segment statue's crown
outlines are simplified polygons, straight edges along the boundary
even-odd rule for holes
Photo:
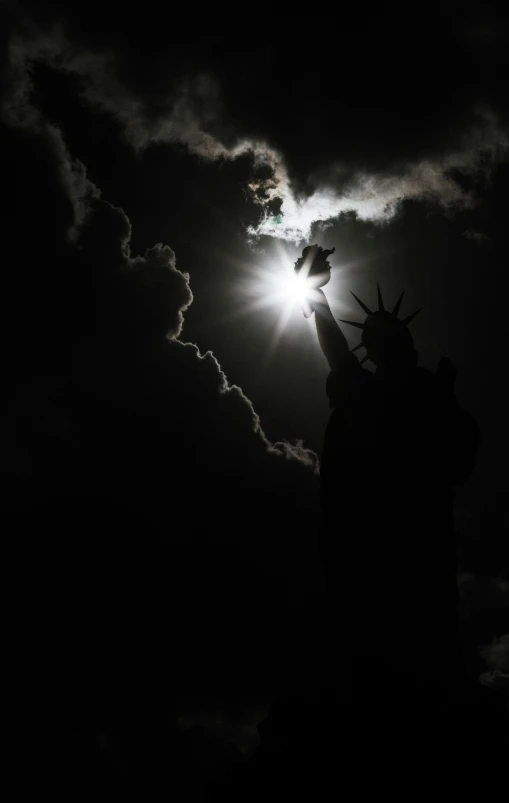
[[[385,338],[404,337],[409,337],[406,327],[422,309],[420,308],[400,321],[398,315],[404,293],[402,292],[392,311],[386,310],[379,285],[377,282],[378,304],[378,310],[373,311],[351,291],[352,295],[368,316],[363,323],[341,319],[341,322],[349,324],[362,330],[362,340],[352,351],[356,350],[362,347],[369,349],[375,342]],[[368,359],[367,355],[361,360],[361,364]]]

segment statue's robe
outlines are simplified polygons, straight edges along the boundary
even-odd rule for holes
[[[453,489],[468,477],[475,463],[479,435],[474,419],[460,407],[454,395],[453,366],[443,359],[436,374],[419,367],[385,378],[362,368],[353,354],[348,355],[341,368],[328,376],[327,393],[333,410],[326,431],[321,462],[321,488],[323,519],[323,556],[327,580],[323,660],[334,678],[366,671],[410,672],[426,680],[439,683],[458,670],[456,558],[453,518]]]

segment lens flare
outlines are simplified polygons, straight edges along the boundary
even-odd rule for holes
[[[252,309],[276,306],[280,308],[285,317],[290,317],[294,311],[299,311],[313,291],[304,271],[296,274],[291,260],[282,251],[281,258],[258,267],[250,280],[248,293],[253,299]]]
[[[291,271],[282,283],[283,285],[282,290],[287,297],[289,302],[302,306],[308,298],[311,288],[306,278],[301,275],[296,275],[294,271]]]
[[[274,353],[284,336],[297,337],[302,333],[306,343],[313,342],[319,348],[313,316],[313,301],[318,302],[321,297],[320,287],[330,279],[330,270],[324,277],[308,277],[310,265],[304,264],[299,272],[295,271],[295,261],[300,252],[289,253],[282,243],[276,243],[269,257],[264,252],[260,260],[240,263],[232,261],[238,270],[242,269],[243,276],[236,284],[236,293],[240,301],[232,311],[222,317],[215,325],[229,326],[233,320],[250,316],[257,316],[264,329],[268,320],[272,322],[273,328],[266,346],[264,363],[269,364]],[[317,278],[325,280],[317,282]]]

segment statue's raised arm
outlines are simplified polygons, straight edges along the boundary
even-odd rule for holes
[[[295,262],[295,273],[305,281],[308,292],[307,298],[303,306],[304,315],[309,318],[314,312],[319,343],[332,371],[339,371],[348,358],[349,350],[347,341],[333,316],[325,294],[321,288],[328,283],[331,277],[331,268],[327,258],[335,252],[335,248],[329,249],[323,249],[317,244],[303,248],[302,256]]]

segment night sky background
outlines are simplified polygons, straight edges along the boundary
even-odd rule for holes
[[[261,742],[257,727],[287,685],[299,686],[314,663],[323,595],[318,490],[319,455],[330,411],[325,389],[328,366],[298,305],[288,311],[272,290],[309,241],[335,250],[327,294],[336,317],[361,320],[350,290],[374,306],[378,281],[389,306],[405,290],[401,315],[424,308],[411,327],[421,364],[433,370],[444,355],[457,367],[457,399],[479,421],[481,443],[476,470],[454,499],[465,673],[509,698],[507,413],[509,117],[509,22],[487,6],[421,6],[397,14],[278,15],[265,8],[239,7],[232,18],[174,17],[160,7],[88,3],[69,11],[66,3],[2,2],[0,40],[2,243],[2,511],[13,766],[46,782],[83,783],[165,784],[175,741],[188,746],[204,778],[251,758]],[[353,348],[358,333],[347,330]]]

